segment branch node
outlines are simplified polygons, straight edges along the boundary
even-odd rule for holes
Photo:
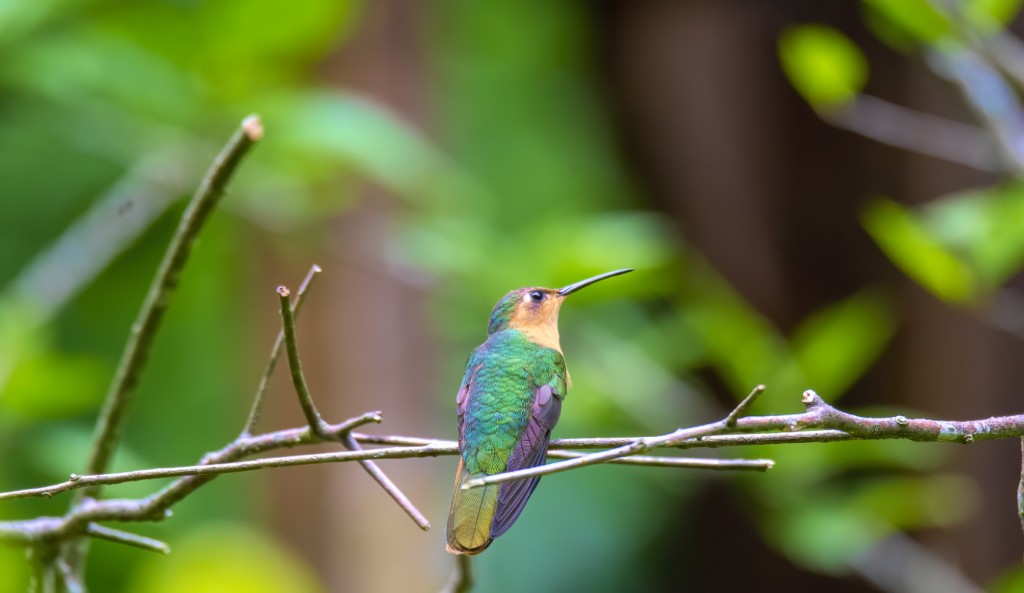
[[[909,425],[909,420],[906,416],[899,415],[895,417],[895,421],[900,427],[905,427]]]
[[[258,115],[253,114],[245,118],[242,123],[241,127],[248,139],[254,142],[260,140],[264,134],[264,130],[261,119]]]
[[[813,390],[810,389],[803,392],[801,400],[808,411],[815,407],[825,404],[824,400]]]
[[[965,434],[963,438],[963,444],[973,444],[974,442],[974,436],[971,434]]]
[[[290,296],[290,291],[285,285],[281,285],[276,288],[276,292],[282,297],[286,298]]]
[[[71,473],[69,477],[69,481],[73,482],[77,482],[81,479],[80,475],[75,473]]]

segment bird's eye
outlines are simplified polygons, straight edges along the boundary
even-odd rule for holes
[[[533,291],[529,293],[530,299],[534,302],[542,302],[545,298],[545,294],[540,291]]]

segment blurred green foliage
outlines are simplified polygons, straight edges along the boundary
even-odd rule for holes
[[[865,84],[868,74],[866,60],[857,46],[844,35],[835,29],[819,25],[801,25],[784,31],[779,40],[779,52],[782,66],[795,88],[810,103],[818,109],[834,108],[852,100]]]
[[[879,248],[905,275],[939,299],[983,317],[1008,280],[1024,268],[1024,242],[1020,221],[1024,219],[1024,199],[1019,170],[1008,166],[1007,176],[993,184],[934,198],[924,205],[912,209],[884,196],[865,199],[860,222]],[[891,530],[952,523],[967,517],[978,486],[957,476],[936,476],[927,479],[889,480],[828,491],[780,520],[774,533],[782,534],[778,542],[792,556],[820,570],[842,570],[840,559],[856,554]],[[922,56],[935,74],[966,86],[962,96],[974,107],[992,142],[1012,128],[1007,122],[1021,115],[1018,101],[1009,88],[1020,83],[1008,69],[969,76],[951,76],[947,63],[974,65],[981,63],[958,59],[986,52],[985,38],[1007,35],[1005,28],[1020,12],[1021,0],[972,0],[960,3],[939,3],[926,0],[863,0],[865,22],[878,38],[900,52]],[[794,42],[795,31],[842,39],[842,54],[862,55],[840,32],[820,25],[800,25],[779,38],[781,63],[794,88],[816,109],[822,108],[827,90],[817,89],[811,75],[816,64],[827,70],[825,87],[835,79],[851,80],[849,58],[837,58],[838,51],[823,42]],[[1015,569],[990,586],[993,591],[1012,591],[1020,587],[1022,573]],[[861,90],[850,84],[842,102],[853,102]],[[816,369],[830,369],[827,361],[817,361]],[[898,501],[914,501],[913,505],[903,507]],[[955,491],[957,499],[945,497]]]
[[[328,86],[316,70],[361,25],[361,1],[301,0],[280,11],[278,3],[247,0],[136,2],[108,0],[23,0],[0,4],[0,173],[8,197],[0,224],[0,454],[0,489],[52,482],[81,467],[93,419],[127,331],[185,197],[235,121],[255,110],[266,120],[268,138],[245,166],[187,269],[152,357],[115,469],[187,463],[233,436],[256,377],[242,376],[261,349],[251,348],[253,308],[239,292],[254,265],[252,244],[267,238],[281,251],[316,244],[329,232],[324,223],[350,206],[354,184],[369,179],[398,197],[395,238],[381,257],[425,270],[456,289],[430,296],[431,321],[443,344],[444,383],[434,387],[439,417],[449,418],[450,393],[468,351],[479,342],[487,309],[500,294],[518,285],[563,283],[617,267],[638,267],[628,282],[581,293],[562,316],[575,385],[559,436],[651,433],[720,415],[703,377],[712,376],[738,398],[760,382],[771,387],[754,412],[792,412],[801,390],[812,386],[835,402],[873,365],[899,324],[882,294],[868,287],[822,309],[785,334],[741,298],[630,183],[593,82],[584,9],[576,3],[502,2],[500,18],[465,1],[442,2],[434,15],[429,59],[437,121],[431,138],[369,99]],[[841,573],[851,558],[894,530],[946,525],[970,513],[971,486],[956,476],[923,475],[944,453],[889,443],[852,443],[840,446],[772,447],[753,451],[780,462],[771,475],[736,480],[766,541],[801,566]],[[480,590],[619,590],[643,588],[644,547],[662,531],[669,509],[684,508],[701,484],[669,473],[601,468],[546,482],[519,525],[479,561]],[[221,480],[181,505],[186,510],[158,529],[175,551],[170,558],[155,558],[97,543],[88,573],[95,591],[322,591],[303,559],[253,524],[260,499],[248,477]],[[863,221],[871,235],[906,273],[951,302],[967,302],[1020,267],[1024,246],[1005,221],[1021,208],[1020,190],[1015,185],[951,199],[923,213],[880,199],[868,204]],[[864,58],[852,43],[835,30],[814,26],[790,30],[779,43],[784,67],[800,91],[815,107],[839,106],[855,97],[868,77]],[[58,240],[119,184],[142,190],[126,208],[154,208],[121,249],[105,255],[62,247]],[[99,257],[100,275],[70,287],[71,300],[50,311],[23,289],[33,261],[57,276],[81,262]],[[948,22],[917,3],[867,1],[870,13],[906,36],[931,42],[947,33]],[[19,551],[0,548],[0,593],[25,590],[24,563]],[[62,512],[64,500],[0,504],[0,519]],[[1004,23],[1017,7],[1013,2],[975,2],[972,9]],[[154,485],[137,484],[110,491],[120,496],[145,495]],[[574,550],[570,558],[537,548],[536,533],[544,532],[547,549]],[[447,425],[422,427],[425,434],[452,430]],[[818,492],[812,505],[800,494]],[[103,237],[103,226],[84,231]]]

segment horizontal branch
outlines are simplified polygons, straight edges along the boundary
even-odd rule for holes
[[[965,421],[950,421],[923,419],[911,419],[901,415],[883,418],[863,417],[841,411],[824,402],[813,390],[805,391],[801,399],[806,411],[800,414],[738,418],[738,414],[757,392],[756,390],[724,420],[695,427],[681,429],[656,437],[635,437],[598,442],[593,439],[578,439],[553,443],[558,446],[574,446],[578,448],[610,445],[615,448],[545,465],[471,480],[463,485],[465,489],[564,471],[596,463],[602,463],[635,455],[657,447],[675,447],[680,448],[806,442],[822,442],[859,439],[866,440],[902,439],[923,442],[951,442],[969,444],[977,440],[988,440],[1024,436],[1024,414]],[[726,430],[758,433],[754,434],[716,434]],[[808,429],[823,429],[810,432],[794,432]],[[731,418],[735,422],[731,428],[726,426]]]
[[[41,517],[29,520],[0,522],[0,540],[23,544],[59,540],[84,534],[89,522],[108,521],[159,521],[166,517],[169,508],[217,476],[219,472],[179,473],[149,478],[181,476],[163,489],[144,499],[113,499],[98,501],[87,497],[61,517]],[[370,412],[335,425],[326,425],[323,435],[317,436],[309,428],[289,429],[248,437],[239,437],[220,450],[206,455],[197,467],[204,467],[221,464],[279,449],[322,442],[326,439],[337,440],[353,429],[368,423],[381,421],[380,412]],[[121,482],[106,480],[111,474],[80,476],[73,474],[68,481],[53,486],[0,494],[0,499],[30,496],[48,496],[89,485],[113,484]],[[130,475],[136,472],[124,472]]]
[[[273,457],[246,461],[204,464],[81,476],[73,474],[69,480],[48,486],[0,493],[0,500],[34,497],[48,497],[75,489],[97,485],[109,485],[182,476],[207,476],[252,471],[260,469],[370,460],[434,457],[459,454],[457,442],[450,441],[396,437],[412,444],[376,449],[366,449],[314,454]],[[765,471],[773,466],[772,460],[756,459],[712,459],[645,456],[615,459],[615,463],[650,466],[721,470],[742,470]],[[551,451],[550,456],[555,458],[574,459],[584,455],[568,451]]]
[[[749,407],[766,388],[762,385],[758,385],[722,420],[694,427],[682,428],[664,435],[653,437],[642,437],[630,443],[612,449],[580,456],[549,464],[526,468],[519,470],[486,476],[466,481],[460,488],[466,490],[487,485],[566,471],[586,466],[610,461],[643,453],[658,447],[673,447],[684,441],[735,429],[743,415]]]
[[[165,517],[169,507],[218,475],[277,467],[370,460],[432,457],[458,454],[458,445],[455,441],[399,436],[383,436],[352,432],[358,426],[382,420],[378,412],[371,412],[335,425],[326,424],[324,435],[318,436],[308,427],[281,430],[257,436],[241,437],[219,451],[206,455],[199,465],[71,477],[68,481],[44,487],[0,493],[0,500],[36,496],[49,496],[82,487],[170,477],[179,478],[152,496],[138,500],[87,500],[62,517],[43,517],[22,521],[0,522],[0,540],[24,543],[48,541],[86,532],[87,526],[99,521],[158,521]],[[605,462],[651,466],[764,471],[772,466],[771,460],[711,459],[645,456],[639,454],[653,448],[687,448],[769,444],[894,439],[941,442],[970,443],[974,441],[1024,436],[1024,415],[996,417],[981,420],[949,421],[907,418],[903,416],[877,418],[857,416],[832,408],[811,390],[804,393],[802,401],[807,409],[802,414],[740,417],[757,391],[726,418],[717,422],[673,431],[662,436],[573,439],[552,440],[548,456],[559,461],[528,470],[527,476],[540,475]],[[282,448],[327,441],[344,442],[346,436],[363,445],[385,445],[381,448],[267,458],[244,461],[236,460]],[[487,476],[487,483],[520,479],[526,471]],[[571,450],[597,447],[609,449],[588,455]],[[715,434],[729,430],[738,432],[726,434]]]

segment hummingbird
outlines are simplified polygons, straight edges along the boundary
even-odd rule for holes
[[[540,476],[463,490],[462,486],[471,479],[545,464],[552,430],[557,422],[570,382],[559,339],[558,314],[565,297],[596,282],[633,271],[621,269],[594,276],[558,289],[526,287],[510,291],[498,301],[490,314],[487,339],[470,354],[456,400],[460,456],[447,524],[447,551],[454,554],[475,555],[485,550],[495,538],[505,533],[518,518],[537,485]]]

